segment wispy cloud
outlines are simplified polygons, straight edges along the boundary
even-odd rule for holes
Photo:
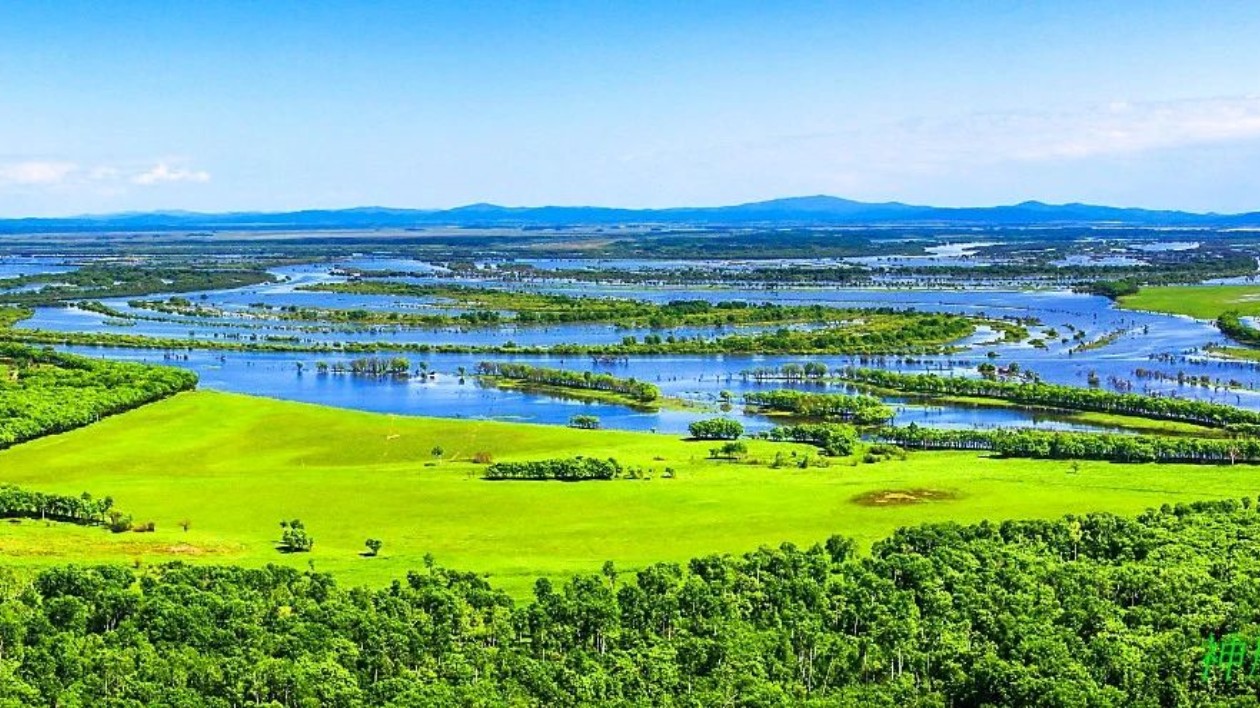
[[[132,176],[130,181],[134,184],[148,186],[169,183],[187,182],[196,183],[202,183],[210,181],[210,174],[205,171],[176,167],[172,167],[165,162],[160,162],[144,172]]]
[[[14,189],[29,192],[39,190],[71,191],[75,189],[91,189],[115,192],[128,186],[149,187],[180,183],[204,183],[210,181],[212,175],[208,171],[188,167],[174,161],[164,160],[153,163],[137,163],[121,165],[101,164],[87,165],[67,160],[39,159],[25,159],[6,162],[0,160],[0,189]]]
[[[63,182],[80,168],[75,163],[60,161],[27,160],[18,162],[6,163],[0,163],[0,186],[6,185],[25,186],[56,185]]]

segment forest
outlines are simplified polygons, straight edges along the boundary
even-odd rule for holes
[[[173,564],[136,569],[115,566],[51,568],[27,583],[7,573],[0,584],[0,632],[4,648],[0,693],[10,705],[283,705],[287,706],[444,705],[738,705],[969,706],[994,705],[1256,705],[1260,676],[1249,670],[1260,607],[1260,512],[1250,498],[1162,506],[1132,518],[1100,513],[1046,520],[938,524],[901,529],[862,555],[842,536],[804,548],[786,544],[741,555],[700,557],[685,564],[657,564],[628,573],[607,562],[600,573],[535,583],[533,601],[519,605],[475,575],[432,564],[380,589],[340,587],[330,575],[273,566],[254,569]],[[1233,637],[1251,640],[1232,661],[1214,649]]]
[[[87,425],[107,416],[120,413],[194,387],[197,381],[196,374],[180,369],[90,358],[0,342],[0,448],[46,435]]]

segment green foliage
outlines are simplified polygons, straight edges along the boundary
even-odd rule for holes
[[[101,499],[94,499],[89,493],[85,492],[79,496],[52,494],[32,491],[4,483],[0,488],[0,518],[36,518],[90,525],[103,523],[113,507],[113,499],[107,496]]]
[[[162,267],[91,264],[70,272],[33,274],[5,280],[5,287],[16,290],[0,293],[0,302],[23,305],[54,305],[73,300],[126,297],[152,293],[188,292],[238,288],[272,281],[274,277],[264,269],[233,269],[188,266]],[[38,287],[56,283],[56,287]]]
[[[878,432],[880,437],[910,448],[944,450],[990,450],[1004,457],[1051,459],[1087,459],[1120,462],[1144,462],[1209,464],[1260,463],[1260,438],[1212,438],[1050,431],[1028,429],[948,430],[929,428],[912,424],[904,427],[885,427]]]
[[[1091,294],[1104,296],[1112,300],[1117,300],[1122,297],[1135,295],[1140,291],[1139,283],[1129,279],[1120,280],[1095,280],[1079,289]]]
[[[381,589],[342,588],[328,575],[271,566],[259,569],[171,564],[138,573],[119,567],[57,567],[42,572],[27,590],[0,595],[0,627],[6,661],[0,689],[17,705],[719,705],[738,695],[745,705],[1251,705],[1260,686],[1260,676],[1241,669],[1228,678],[1207,660],[1205,644],[1234,633],[1253,637],[1260,569],[1260,517],[1253,505],[1227,500],[1164,507],[1133,518],[1099,513],[1047,521],[931,525],[899,530],[860,557],[852,540],[836,537],[804,549],[788,544],[735,556],[712,556],[625,572],[612,564],[561,583],[539,578],[529,604],[517,605],[478,576],[431,565]],[[1229,558],[1229,574],[1210,572]]]
[[[313,548],[314,540],[307,532],[304,523],[298,519],[282,520],[280,524],[282,535],[279,548],[281,551],[289,553],[308,552]]]
[[[740,441],[729,441],[716,448],[710,449],[710,457],[715,458],[740,459],[747,455],[748,449],[747,445]]]
[[[622,467],[614,458],[603,459],[579,457],[493,464],[486,469],[483,478],[491,480],[554,480],[565,481],[608,480],[621,475]]]
[[[737,421],[725,418],[715,418],[695,421],[688,426],[691,437],[701,440],[733,440],[742,435],[744,431],[743,425]]]
[[[370,538],[365,541],[365,545],[368,549],[369,556],[377,556],[383,546],[383,541],[374,538]]]
[[[484,361],[479,363],[476,369],[478,375],[499,377],[556,387],[609,392],[625,396],[637,402],[648,403],[660,398],[660,389],[654,385],[632,379],[624,379],[605,374],[598,374],[590,371],[578,372],[560,369],[545,368],[507,362]]]
[[[873,369],[846,369],[842,375],[846,379],[893,390],[937,395],[970,396],[998,399],[1022,404],[1125,415],[1160,420],[1171,420],[1223,428],[1232,424],[1260,424],[1260,412],[1194,399],[1152,396],[1037,382],[1005,382],[985,378],[945,377],[932,374],[906,374]]]
[[[1242,321],[1240,313],[1232,310],[1220,315],[1216,321],[1217,328],[1224,334],[1232,339],[1246,345],[1255,347],[1260,346],[1260,331]]]
[[[87,358],[47,350],[0,343],[0,448],[46,435],[84,426],[107,416],[120,413],[194,387],[197,380],[196,375],[181,369]]]
[[[571,416],[569,423],[570,427],[579,429],[594,430],[600,428],[601,422],[598,416],[583,414]]]
[[[842,457],[852,454],[857,442],[857,433],[853,427],[841,424],[823,423],[819,424],[803,424],[788,426],[778,426],[766,432],[765,436],[770,440],[799,442],[817,445],[829,456]]]
[[[764,411],[788,413],[801,417],[848,420],[861,425],[871,425],[880,423],[892,418],[892,410],[879,399],[871,396],[838,394],[812,393],[789,389],[779,389],[768,391],[747,393],[744,399],[746,403],[756,406]]]

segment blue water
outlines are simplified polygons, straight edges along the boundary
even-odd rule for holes
[[[682,432],[690,421],[720,413],[737,417],[754,431],[770,425],[763,417],[718,409],[718,393],[814,384],[755,383],[740,376],[741,371],[807,360],[801,357],[741,356],[668,356],[636,358],[610,365],[582,357],[527,357],[405,353],[416,370],[425,363],[427,372],[402,381],[314,373],[317,361],[334,362],[339,355],[191,352],[79,348],[83,354],[168,363],[193,369],[201,376],[201,387],[389,413],[565,424],[577,412],[598,415],[606,428]],[[1133,391],[1200,398],[1260,409],[1260,394],[1253,391],[1195,387],[1155,378],[1136,378],[1135,370],[1204,375],[1260,389],[1260,368],[1253,364],[1219,361],[1202,354],[1203,345],[1224,340],[1211,324],[1182,317],[1118,310],[1103,298],[1062,291],[844,289],[840,288],[780,289],[602,286],[543,282],[527,286],[551,292],[643,298],[656,301],[686,298],[866,307],[880,306],[955,313],[1034,317],[1041,320],[1032,337],[1046,339],[1046,348],[996,342],[994,333],[981,331],[964,343],[965,352],[944,356],[905,358],[809,357],[834,369],[855,365],[972,376],[977,365],[988,360],[1004,366],[1014,362],[1052,382],[1084,386],[1093,373],[1105,389],[1129,382]],[[470,328],[378,328],[354,331],[269,322],[252,329],[229,317],[217,322],[175,316],[161,322],[140,321],[128,328],[108,327],[101,316],[72,309],[47,308],[22,326],[67,331],[114,331],[184,338],[294,336],[305,342],[346,340],[446,344],[500,344],[509,340],[525,345],[570,342],[611,342],[649,332],[606,325]],[[458,368],[470,371],[485,358],[521,361],[541,366],[600,371],[657,383],[665,394],[696,402],[702,409],[647,412],[610,404],[596,404],[480,387],[471,376],[459,383]],[[337,280],[326,265],[280,268],[284,283],[191,295],[208,305],[242,312],[251,303],[408,310],[441,307],[440,303],[417,298],[358,296],[294,291],[295,284]],[[919,422],[948,427],[1031,426],[1062,429],[1083,427],[1024,411],[996,408],[933,407],[893,398],[898,423]],[[396,260],[387,263],[364,257],[353,260],[356,266],[421,271]],[[718,336],[732,329],[676,328],[659,334]],[[1121,336],[1105,346],[1082,351],[1074,348],[1116,331]],[[1086,333],[1077,341],[1072,328]],[[107,301],[122,310],[126,302]]]

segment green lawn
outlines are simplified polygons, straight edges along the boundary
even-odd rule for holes
[[[1184,315],[1206,320],[1213,320],[1226,311],[1235,310],[1244,315],[1260,316],[1260,286],[1240,285],[1214,285],[1210,286],[1166,286],[1144,287],[1137,294],[1120,298],[1117,304],[1123,308]]]
[[[154,562],[176,558],[207,562],[313,564],[350,582],[383,583],[421,565],[427,551],[445,566],[489,573],[496,583],[517,595],[525,594],[537,575],[596,571],[606,558],[629,570],[657,560],[681,561],[710,552],[740,552],[786,540],[808,545],[836,532],[869,542],[902,525],[931,521],[1048,517],[1094,510],[1136,512],[1159,503],[1250,494],[1260,487],[1260,468],[1084,463],[1076,475],[1065,462],[994,459],[970,453],[915,453],[906,461],[852,466],[845,460],[824,469],[768,468],[775,450],[806,452],[808,447],[753,441],[750,454],[764,462],[744,465],[707,460],[709,444],[658,435],[513,424],[388,416],[213,392],[187,393],[90,426],[0,452],[0,480],[47,492],[109,494],[139,521],[156,521],[157,532],[113,534],[101,529],[40,522],[0,523],[0,563],[29,567],[74,561]],[[589,454],[655,469],[652,479],[573,483],[479,480],[469,457],[482,450],[502,460]],[[863,506],[852,499],[864,493],[918,488],[952,493],[953,499],[898,506]],[[283,555],[274,549],[281,518],[303,519],[317,543],[310,554]],[[381,558],[359,557],[367,536],[385,541]],[[428,467],[434,445],[444,446],[445,459]],[[675,479],[661,478],[665,465],[678,471]],[[184,518],[192,524],[188,533],[178,527]]]

